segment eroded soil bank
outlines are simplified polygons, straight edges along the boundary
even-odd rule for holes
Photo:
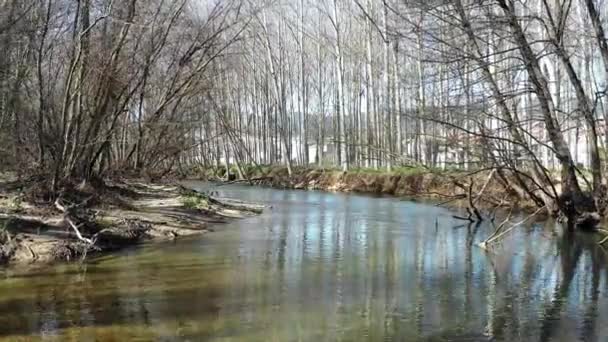
[[[482,208],[490,209],[497,207],[527,209],[535,209],[534,204],[519,200],[515,193],[507,192],[508,187],[495,176],[491,176],[489,171],[471,172],[453,171],[439,172],[417,169],[408,169],[391,172],[382,172],[366,170],[356,170],[345,172],[339,170],[311,168],[295,168],[290,176],[284,167],[252,167],[244,170],[244,179],[232,179],[228,181],[224,169],[209,169],[201,171],[197,177],[214,181],[248,183],[279,188],[328,191],[335,192],[352,192],[394,196],[412,199],[418,198],[432,200],[442,203],[448,203],[452,207],[467,207],[469,203],[467,197],[470,191],[476,200],[476,205]],[[237,174],[236,170],[232,170],[232,174]]]
[[[211,224],[224,223],[229,220],[255,215],[263,210],[262,206],[225,199],[219,199],[203,194],[199,194],[178,185],[153,184],[134,181],[106,182],[102,188],[82,184],[71,191],[61,206],[79,207],[70,216],[58,209],[50,202],[27,196],[27,185],[21,185],[17,182],[4,182],[0,187],[0,264],[21,265],[35,263],[78,260],[90,255],[113,251],[149,240],[161,241],[209,232]]]

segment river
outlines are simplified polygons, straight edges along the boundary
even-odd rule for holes
[[[452,218],[450,211],[423,203],[359,195],[269,189],[234,185],[218,187],[221,195],[265,203],[273,207],[262,215],[215,227],[216,231],[201,237],[182,239],[169,243],[149,244],[108,256],[92,259],[83,264],[63,264],[30,271],[2,270],[0,285],[0,340],[101,341],[431,341],[608,341],[608,273],[606,252],[595,244],[593,236],[564,237],[550,223],[532,224],[516,229],[490,254],[474,245],[490,233],[489,225],[467,226]],[[209,184],[191,183],[194,188],[206,189]]]

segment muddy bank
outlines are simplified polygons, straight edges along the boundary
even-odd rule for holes
[[[73,197],[65,200],[61,203],[84,203],[77,211],[72,210],[69,217],[62,209],[63,204],[58,207],[52,203],[28,198],[22,187],[0,187],[0,253],[0,264],[18,265],[49,262],[79,260],[87,256],[113,251],[147,241],[159,241],[206,233],[212,230],[211,225],[257,214],[263,210],[262,206],[231,200],[214,198],[205,194],[199,194],[176,185],[163,185],[134,182],[122,182],[105,185],[103,189],[75,189]]]
[[[479,207],[489,209],[497,207],[512,208],[527,210],[535,208],[533,203],[520,200],[515,194],[506,190],[507,186],[495,177],[490,176],[489,171],[472,172],[433,172],[422,169],[409,169],[392,172],[382,172],[366,170],[357,170],[345,172],[331,169],[321,169],[297,168],[289,175],[286,168],[278,167],[247,168],[243,179],[236,179],[226,180],[225,170],[205,170],[200,178],[227,183],[233,182],[274,187],[279,188],[310,190],[319,190],[335,192],[352,192],[395,196],[410,199],[426,199],[448,204],[452,207],[467,207],[469,203],[467,197],[470,190],[474,197],[479,197],[476,203]]]

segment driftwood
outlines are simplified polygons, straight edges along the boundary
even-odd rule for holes
[[[54,202],[55,208],[56,208],[63,213],[63,218],[64,220],[74,232],[77,238],[81,241],[91,246],[95,245],[96,239],[95,237],[89,238],[84,237],[80,231],[80,227],[87,223],[85,222],[77,224],[75,221],[79,220],[73,215],[75,210],[82,207],[83,203],[76,205],[69,206],[62,204],[62,200],[58,199]]]
[[[200,197],[208,201],[210,204],[219,206],[223,208],[242,211],[252,212],[258,214],[263,212],[264,206],[262,205],[258,205],[235,200],[225,199],[226,200],[219,199],[214,197],[209,194],[182,186],[179,186],[179,190],[182,194],[195,196]]]
[[[259,177],[255,178],[245,179],[240,179],[229,181],[223,182],[217,185],[219,186],[223,186],[232,184],[245,183],[253,184],[255,182],[261,182],[266,180],[270,180],[273,178],[271,177]]]
[[[122,219],[117,226],[107,228],[97,231],[90,236],[86,236],[83,232],[82,228],[88,225],[96,225],[95,220],[96,213],[84,208],[87,201],[74,205],[67,205],[61,199],[57,199],[54,203],[55,208],[63,213],[63,220],[74,233],[76,237],[82,244],[82,254],[84,259],[90,250],[110,249],[124,245],[128,245],[140,240],[143,237],[147,235],[152,226],[150,223],[135,219]]]
[[[97,242],[105,247],[112,248],[116,246],[129,245],[141,240],[144,237],[148,236],[148,232],[152,229],[152,224],[144,220],[124,218],[120,220],[120,224],[117,226],[103,229],[94,235]]]
[[[220,205],[224,207],[236,210],[245,211],[256,213],[260,213],[264,211],[265,206],[256,204],[248,203],[243,201],[231,199],[227,199],[211,198],[213,204],[214,203]]]

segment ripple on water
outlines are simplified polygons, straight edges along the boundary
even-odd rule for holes
[[[595,341],[608,336],[608,313],[606,253],[589,237],[567,238],[555,233],[550,223],[515,229],[492,253],[485,252],[474,245],[492,232],[489,226],[465,226],[453,220],[450,212],[434,206],[388,198],[372,198],[366,196],[228,186],[220,188],[223,195],[268,203],[274,207],[262,215],[229,224],[201,238],[182,240],[172,244],[152,245],[91,261],[84,265],[60,265],[34,273],[6,275],[8,279],[0,283],[0,339],[7,340],[54,337],[58,340],[72,339],[105,341],[122,340],[327,341],[335,340],[352,341],[470,341],[499,340]]]

